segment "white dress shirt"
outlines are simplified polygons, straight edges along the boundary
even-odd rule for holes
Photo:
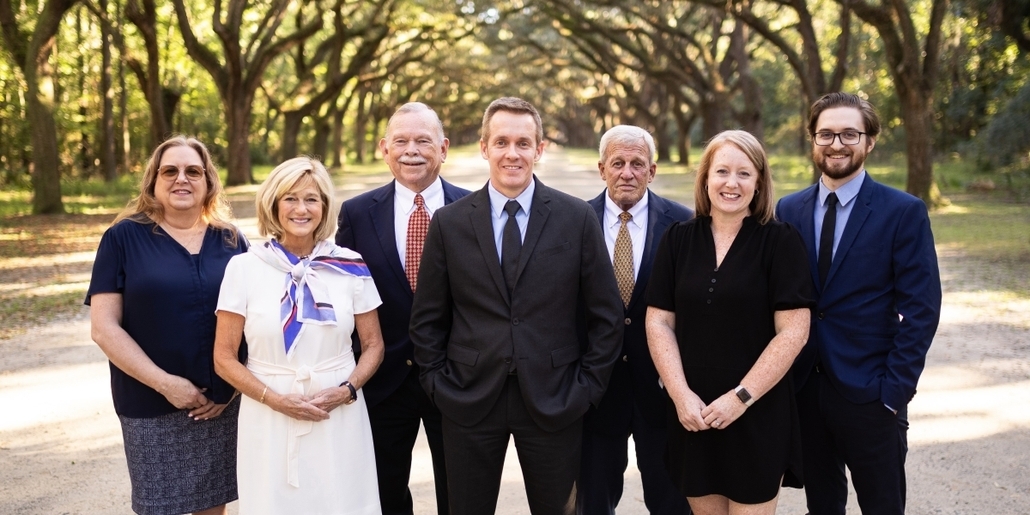
[[[626,224],[630,235],[632,243],[634,282],[638,276],[643,256],[643,248],[645,244],[648,219],[648,200],[649,192],[645,192],[644,196],[628,211],[632,215],[632,219]],[[621,227],[620,215],[623,211],[606,192],[603,226],[605,230],[605,239],[610,259],[613,263],[616,240]]]
[[[406,254],[408,223],[409,218],[416,208],[414,201],[416,193],[402,185],[399,181],[395,180],[394,217],[395,240],[399,257],[402,265],[406,269]],[[444,206],[445,200],[441,179],[437,177],[421,194],[424,200],[425,207],[431,219],[436,210]]]

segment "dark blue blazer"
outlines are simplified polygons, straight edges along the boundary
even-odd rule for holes
[[[793,369],[796,389],[802,387],[818,361],[840,394],[853,403],[881,402],[895,409],[903,408],[914,396],[918,379],[925,365],[925,358],[939,323],[942,296],[939,269],[926,206],[919,198],[875,182],[867,173],[838,246],[824,287],[819,284],[813,214],[817,199],[817,185],[785,197],[777,204],[777,217],[796,226],[806,243],[814,283],[820,296],[813,314],[809,342],[796,360]]]
[[[645,330],[646,301],[644,297],[651,272],[654,256],[661,238],[668,226],[675,222],[688,220],[694,217],[694,211],[674,201],[665,199],[648,190],[648,222],[642,259],[630,303],[625,310],[625,327],[621,352],[612,373],[606,393],[598,407],[590,410],[585,420],[585,427],[591,431],[613,435],[624,435],[629,434],[634,405],[638,406],[647,424],[656,427],[664,427],[667,395],[658,385],[659,377],[649,351]],[[604,215],[606,190],[588,202],[595,211],[604,231]]]
[[[363,388],[366,404],[374,406],[394,392],[413,368],[413,348],[408,332],[413,294],[400,260],[396,245],[394,218],[395,180],[385,185],[350,199],[342,204],[339,216],[336,244],[359,252],[368,265],[383,303],[377,310],[385,347],[384,360],[376,372]],[[471,192],[442,180],[445,204],[449,204]],[[360,354],[360,344],[356,331],[353,336],[355,354]]]

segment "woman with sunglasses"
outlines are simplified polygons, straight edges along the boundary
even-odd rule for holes
[[[161,143],[153,153],[142,176],[139,195],[128,204],[101,238],[85,303],[91,306],[91,336],[109,358],[114,409],[119,416],[132,489],[132,510],[141,514],[225,514],[225,504],[236,499],[236,433],[239,401],[234,399],[234,388],[215,374],[213,360],[216,304],[224,271],[230,258],[247,250],[247,241],[230,221],[231,212],[207,148],[196,139],[178,136]]]

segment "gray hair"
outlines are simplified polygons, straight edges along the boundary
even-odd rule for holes
[[[401,115],[412,113],[417,113],[428,112],[432,114],[437,126],[437,142],[440,143],[445,139],[445,135],[443,125],[436,111],[424,103],[418,102],[409,102],[400,106],[393,114],[388,121],[386,129],[388,135],[395,118]]]
[[[650,133],[643,129],[635,126],[625,125],[617,125],[604,133],[600,140],[599,149],[600,159],[603,163],[607,160],[609,148],[612,144],[631,145],[635,145],[643,142],[649,150],[650,164],[655,162],[657,152],[654,140]]]

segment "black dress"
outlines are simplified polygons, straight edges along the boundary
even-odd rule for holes
[[[675,313],[676,337],[688,386],[707,404],[738,386],[774,336],[774,311],[813,307],[815,297],[805,248],[799,233],[789,224],[773,221],[761,226],[753,217],[747,217],[720,266],[716,267],[716,255],[710,217],[700,217],[673,225],[666,231],[657,252],[647,294],[648,305]],[[670,425],[666,461],[671,476],[684,495],[692,498],[717,493],[739,503],[754,504],[769,501],[778,494],[781,477],[785,486],[801,487],[801,455],[800,436],[793,387],[788,374],[726,429],[689,432],[680,425],[671,398],[668,403]]]

